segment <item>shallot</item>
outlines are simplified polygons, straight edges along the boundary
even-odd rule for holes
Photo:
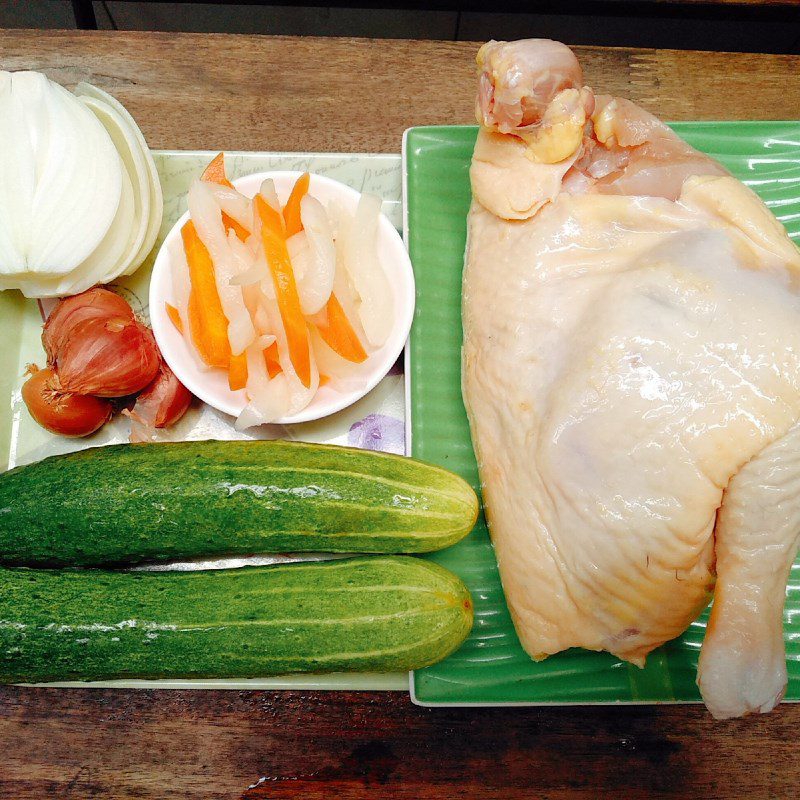
[[[55,364],[57,353],[63,348],[76,324],[86,319],[103,318],[114,316],[134,318],[134,314],[128,303],[120,296],[104,288],[96,287],[78,295],[67,298],[59,302],[48,317],[42,332],[42,342],[50,365]]]
[[[64,391],[58,376],[51,368],[39,369],[32,364],[28,369],[30,376],[22,388],[22,397],[32,417],[37,423],[50,432],[67,437],[81,437],[90,435],[100,428],[110,419],[113,409],[109,400]]]
[[[134,394],[142,390],[154,380],[158,372],[160,357],[152,332],[137,320],[120,315],[84,319],[73,326],[64,344],[55,355],[55,362],[63,387],[69,391],[101,397],[121,397]]]
[[[139,395],[133,408],[128,414],[132,422],[131,441],[145,441],[152,437],[152,430],[169,427],[182,418],[188,409],[192,399],[192,394],[177,378],[167,364],[162,359],[156,379]]]
[[[129,398],[141,392],[132,410],[126,412],[132,421],[132,440],[138,439],[141,428],[152,429],[169,426],[182,417],[193,397],[162,360],[152,332],[138,320],[125,299],[103,288],[96,287],[79,295],[63,300],[54,308],[43,329],[42,340],[49,366],[41,371],[33,364],[28,369],[31,376],[23,387],[22,396],[31,416],[46,429],[65,436],[84,436],[94,432],[111,417],[114,408],[107,398]]]

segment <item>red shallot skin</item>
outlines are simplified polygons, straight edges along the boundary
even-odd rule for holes
[[[178,379],[166,363],[162,359],[158,376],[138,397],[132,412],[149,426],[156,428],[167,428],[182,418],[188,409],[193,396],[189,391]]]
[[[112,398],[135,394],[141,391],[155,379],[159,370],[160,354],[151,330],[134,318],[120,315],[84,319],[73,326],[55,355],[55,366],[64,388],[72,392]]]
[[[134,313],[126,300],[109,290],[99,287],[95,287],[77,295],[60,300],[47,319],[42,332],[42,341],[50,367],[55,364],[58,353],[66,342],[73,327],[85,319],[116,316],[134,319]]]
[[[110,419],[113,410],[110,401],[94,397],[79,395],[63,391],[58,375],[49,368],[39,370],[33,364],[29,368],[30,376],[22,388],[22,397],[33,419],[46,430],[65,437],[83,437],[94,433]]]
[[[180,382],[162,359],[151,330],[137,320],[131,307],[123,298],[104,288],[97,287],[59,302],[43,327],[42,340],[48,359],[48,369],[37,376],[35,366],[28,384],[26,403],[35,419],[47,429],[63,435],[84,435],[97,429],[110,418],[114,408],[106,398],[128,398],[128,410],[124,410],[132,422],[131,440],[147,441],[156,428],[168,427],[183,416],[191,403],[192,395]],[[72,424],[68,418],[71,412],[77,419]]]

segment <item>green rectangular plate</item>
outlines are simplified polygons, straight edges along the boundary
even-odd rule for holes
[[[410,129],[403,140],[406,235],[417,281],[417,304],[408,357],[413,456],[455,470],[479,489],[478,475],[460,390],[460,351],[462,334],[460,310],[461,279],[466,233],[466,217],[471,197],[468,171],[477,129],[473,127],[427,127]],[[432,557],[461,576],[473,592],[476,614],[473,632],[462,648],[445,661],[414,673],[411,686],[412,696],[420,704],[493,704],[698,702],[700,698],[695,682],[697,660],[708,614],[693,623],[684,635],[652,653],[641,670],[610,655],[574,649],[535,664],[521,649],[507,609],[485,523],[483,518],[465,541]],[[713,156],[758,193],[798,242],[800,238],[800,122],[693,122],[672,125],[693,146]],[[787,593],[785,623],[789,678],[787,699],[800,700],[800,561],[793,568]]]

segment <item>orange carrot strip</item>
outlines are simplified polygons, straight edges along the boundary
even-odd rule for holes
[[[168,303],[165,303],[166,312],[170,320],[179,333],[183,335],[184,330],[182,321],[178,309],[174,306]]]
[[[300,209],[300,205],[302,198],[308,191],[310,180],[310,175],[306,172],[298,178],[294,186],[288,199],[283,212],[286,228],[286,234],[287,238],[303,230]]]
[[[239,223],[223,211],[222,214],[222,220],[226,233],[232,230],[240,241],[245,242],[251,233]]]
[[[295,279],[287,247],[281,218],[259,194],[255,199],[256,208],[262,223],[261,232],[266,259],[269,265],[276,293],[278,307],[286,334],[290,359],[298,377],[305,387],[310,387],[311,379],[310,346],[307,325],[302,313]]]
[[[197,293],[191,289],[188,302],[188,319],[190,330],[191,339],[195,346],[201,358],[206,364],[210,365],[212,358],[210,352],[210,347],[200,310],[199,312]]]
[[[227,369],[231,358],[231,354],[228,336],[228,322],[223,312],[217,289],[213,263],[207,250],[198,235],[191,219],[183,227],[181,232],[189,269],[191,285],[190,302],[191,331],[194,342],[206,362],[211,366]]]
[[[200,180],[220,184],[229,188],[233,188],[232,184],[228,181],[225,170],[224,157],[224,153],[220,152],[207,166],[201,176]]]
[[[231,391],[236,391],[246,387],[248,378],[248,370],[246,352],[236,356],[232,355],[229,363],[228,380]]]
[[[273,343],[264,351],[265,361],[269,377],[271,379],[282,372],[279,357],[279,353],[277,343]]]
[[[319,386],[322,387],[329,383],[331,379],[330,378],[329,376],[324,374],[320,374],[319,379]]]
[[[201,180],[222,185],[230,188],[234,188],[226,176],[224,161],[224,153],[219,153],[208,165],[201,176]],[[223,211],[222,214],[222,220],[226,233],[232,229],[240,240],[244,242],[248,237],[250,232],[239,223]]]
[[[368,356],[349,322],[341,305],[335,295],[331,295],[324,310],[311,318],[319,331],[322,338],[332,350],[347,360],[356,363],[362,363]]]
[[[255,199],[258,212],[264,226],[275,232],[281,238],[287,238],[285,232],[285,223],[281,212],[275,209],[258,194]]]

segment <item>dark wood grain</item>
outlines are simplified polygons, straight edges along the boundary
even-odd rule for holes
[[[35,68],[68,86],[85,79],[116,95],[136,117],[152,148],[370,152],[399,152],[402,131],[411,125],[473,122],[474,64],[478,43],[339,39],[126,32],[0,31],[0,59],[5,69]],[[667,119],[791,119],[797,117],[800,92],[800,56],[705,53],[686,51],[577,47],[589,84],[601,91],[626,96]]]
[[[170,798],[348,800],[395,798],[406,800],[455,800],[460,797],[487,800],[587,798],[610,797],[638,800],[648,798],[786,798],[798,796],[797,728],[800,723],[800,706],[785,706],[765,717],[717,723],[698,706],[505,709],[425,709],[412,706],[405,695],[394,693],[315,693],[295,692],[54,690],[0,689],[0,797],[25,800],[44,797],[164,800]]]
[[[254,798],[452,800],[458,797],[503,800],[565,798],[776,798],[797,796],[800,777],[797,752],[800,706],[783,706],[770,716],[718,723],[698,706],[516,709],[420,709],[401,693],[65,690],[0,687],[0,799],[103,797],[107,800],[186,798]],[[402,131],[410,125],[471,122],[476,44],[128,33],[0,31],[0,64],[5,69],[38,68],[67,85],[86,79],[113,93],[133,112],[154,148],[252,149],[398,152]],[[773,119],[798,117],[800,59],[795,57],[578,47],[589,83],[602,90],[628,96],[667,119]]]

